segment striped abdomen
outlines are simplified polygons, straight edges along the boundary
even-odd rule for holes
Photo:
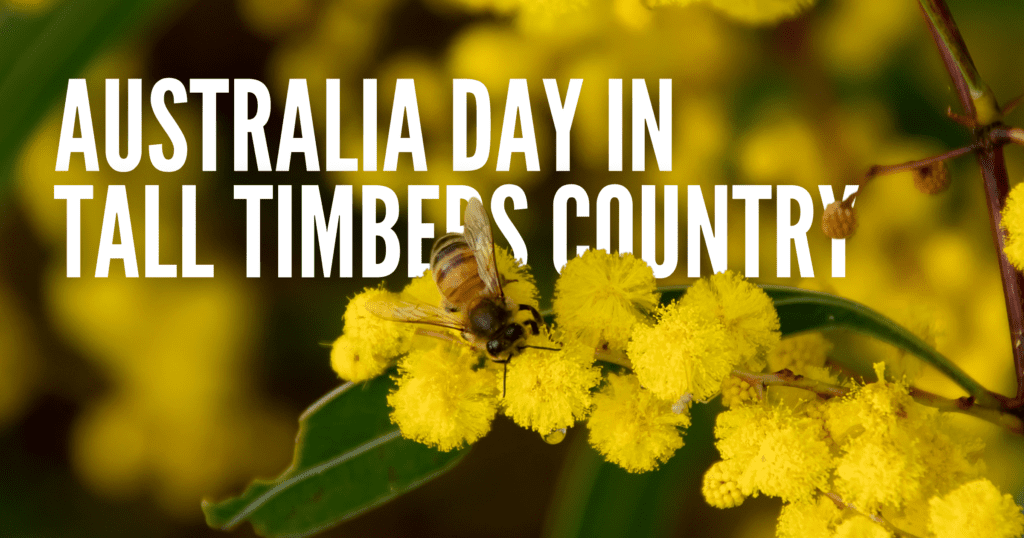
[[[481,280],[475,255],[462,234],[451,233],[438,238],[432,248],[430,265],[436,285],[443,296],[453,305],[461,309],[471,307],[487,292],[485,283]]]

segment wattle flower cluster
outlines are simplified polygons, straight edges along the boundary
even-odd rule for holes
[[[590,251],[568,263],[556,284],[553,328],[527,340],[528,344],[557,350],[527,348],[503,368],[464,343],[456,332],[429,327],[432,336],[418,334],[416,324],[389,322],[368,312],[368,302],[393,299],[439,306],[443,301],[429,273],[412,281],[399,295],[374,287],[354,296],[346,309],[344,334],[333,344],[331,358],[334,369],[344,380],[359,381],[377,377],[397,365],[396,387],[389,396],[393,419],[405,437],[447,451],[473,443],[487,433],[499,413],[553,441],[578,422],[586,422],[591,444],[609,460],[634,473],[652,470],[669,459],[682,444],[691,402],[707,401],[717,395],[733,367],[762,369],[768,352],[779,342],[779,321],[769,298],[758,288],[731,271],[699,282],[680,300],[661,307],[652,268],[630,254],[615,255],[600,251]],[[496,260],[506,294],[517,303],[538,307],[537,290],[528,267],[519,264],[505,251],[498,248]]]
[[[826,365],[833,345],[818,332],[781,339],[779,316],[765,291],[730,271],[699,280],[680,299],[662,305],[651,268],[635,257],[592,250],[568,262],[556,284],[553,327],[527,339],[528,344],[552,349],[525,349],[504,368],[464,342],[457,331],[429,327],[429,336],[412,324],[382,320],[366,310],[367,302],[391,299],[441,306],[442,299],[429,273],[412,281],[399,295],[374,287],[353,297],[345,314],[345,332],[332,346],[332,366],[343,379],[361,381],[393,371],[395,386],[388,398],[392,420],[405,437],[447,452],[486,436],[499,413],[557,443],[576,423],[585,423],[591,445],[609,461],[635,473],[654,470],[681,448],[691,406],[719,396],[729,409],[719,415],[715,434],[722,459],[706,472],[703,489],[708,504],[722,508],[737,506],[749,497],[764,494],[784,500],[777,531],[779,537],[891,536],[895,529],[922,537],[982,536],[1013,537],[1024,531],[1024,516],[1017,505],[982,476],[981,443],[954,433],[943,414],[914,402],[905,384],[884,381],[882,362],[876,366],[879,382],[857,385],[843,380]],[[537,290],[528,268],[499,248],[495,259],[507,293],[515,302],[538,307]],[[766,369],[772,372],[787,370],[847,392],[827,400],[804,388],[772,386],[765,395],[745,380]]]
[[[770,397],[765,401],[735,406],[719,415],[715,432],[723,460],[713,465],[705,476],[703,490],[709,504],[722,508],[735,507],[748,497],[763,494],[781,498],[784,503],[776,534],[781,538],[792,537],[893,536],[894,529],[920,537],[988,536],[1010,538],[1024,533],[1024,517],[1010,495],[1000,495],[997,488],[983,476],[984,464],[980,457],[984,444],[951,428],[945,415],[915,402],[904,384],[884,381],[884,365],[877,363],[878,382],[855,386],[846,396],[827,400],[816,398],[782,401]],[[984,500],[967,501],[965,491],[985,492]]]

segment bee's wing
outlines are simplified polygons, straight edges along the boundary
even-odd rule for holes
[[[371,300],[366,303],[366,309],[371,313],[381,318],[391,321],[417,323],[432,325],[461,331],[466,327],[462,317],[454,313],[449,312],[442,308],[422,303],[417,303],[400,300],[381,300]]]
[[[499,275],[496,265],[494,243],[489,219],[480,200],[472,197],[468,202],[464,217],[465,223],[464,237],[472,250],[477,263],[479,276],[491,294],[497,297],[504,297]]]

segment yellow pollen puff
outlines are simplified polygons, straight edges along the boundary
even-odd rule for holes
[[[784,338],[769,354],[767,358],[768,368],[772,372],[784,369],[789,369],[797,374],[804,375],[806,366],[823,367],[833,347],[832,343],[819,332],[810,332]]]
[[[1010,262],[1019,270],[1024,271],[1024,182],[1014,187],[1010,192],[1002,212],[1001,226],[1006,232],[1006,238],[1004,246],[1004,252]]]
[[[1021,512],[1021,507],[1016,505],[1011,494],[1002,494],[988,479],[979,479],[962,485],[943,497],[935,497],[930,500],[929,529],[936,538],[957,538],[969,536],[983,536],[989,538],[1011,538],[1021,536],[1024,531],[1024,516]]]
[[[507,249],[500,247],[495,247],[495,264],[499,273],[503,278],[502,290],[515,304],[527,304],[537,309],[539,305],[538,297],[539,293],[533,277],[530,272],[530,267],[515,259]]]
[[[567,342],[560,351],[529,349],[512,359],[508,366],[505,397],[503,401],[504,413],[521,426],[546,435],[557,429],[570,427],[578,420],[584,419],[591,405],[591,389],[601,381],[601,369],[594,366],[594,350],[575,342]],[[545,342],[539,345],[552,346],[556,345]]]
[[[635,372],[641,383],[659,397],[673,402],[689,392],[697,402],[706,401],[717,395],[723,380],[741,361],[742,357],[732,351],[724,326],[718,318],[710,316],[704,308],[676,301],[663,307],[656,314],[657,322],[653,327],[637,323],[627,350]]]
[[[714,435],[719,439],[717,446],[724,460],[734,462],[741,470],[737,480],[741,492],[746,496],[762,493],[780,498],[788,502],[811,498],[818,490],[827,488],[829,476],[834,463],[828,446],[821,437],[821,422],[808,417],[796,415],[786,407],[769,407],[761,405],[751,405],[731,409],[719,415]]]
[[[344,334],[333,343],[331,354],[331,366],[342,379],[358,382],[373,378],[384,372],[392,363],[396,356],[407,351],[409,339],[414,328],[409,324],[403,324],[385,320],[371,313],[367,308],[368,301],[384,301],[398,299],[397,295],[380,288],[367,288],[349,301],[344,316]]]
[[[904,384],[884,382],[884,364],[875,363],[876,374],[883,380],[856,388],[846,397],[829,402],[826,426],[839,449],[833,484],[834,490],[846,501],[866,511],[875,511],[884,506],[899,511],[917,499],[926,498],[945,481],[938,476],[948,472],[951,476],[970,477],[978,470],[968,459],[976,449],[969,440],[962,445],[951,442],[948,436],[937,433],[943,425],[936,410],[918,405],[910,397]],[[934,473],[936,467],[943,468],[943,473]]]
[[[382,358],[378,358],[367,348],[360,345],[358,341],[343,334],[332,345],[330,359],[332,368],[341,379],[358,382],[374,378],[385,372],[389,365],[389,360]]]
[[[698,281],[687,292],[681,302],[685,305],[691,305],[720,320],[728,336],[728,343],[739,357],[733,364],[742,364],[751,370],[758,371],[764,367],[766,354],[778,345],[780,340],[780,322],[772,301],[763,290],[733,271],[726,271]]]
[[[455,449],[476,441],[489,431],[498,406],[498,383],[496,370],[484,368],[473,370],[479,359],[472,349],[462,344],[438,343],[434,348],[427,350],[414,350],[400,361],[397,388],[388,395],[388,403],[393,409],[390,420],[398,425],[403,436],[443,451]]]
[[[595,348],[605,345],[613,349],[625,349],[633,326],[638,323],[647,323],[650,313],[657,309],[659,297],[653,271],[646,263],[630,254],[609,254],[603,250],[588,250],[585,254],[568,261],[556,283],[553,307],[560,327],[568,334]]]
[[[821,229],[826,236],[835,239],[844,239],[850,237],[855,233],[857,226],[856,214],[852,206],[847,206],[840,201],[836,201],[828,205],[824,211],[821,224]]]
[[[426,304],[434,306],[441,306],[442,302],[442,297],[433,278],[431,270],[427,270],[422,276],[414,278],[403,290],[401,294],[401,298],[406,301]]]
[[[677,414],[672,411],[673,403],[661,400],[642,387],[635,376],[610,374],[606,385],[593,399],[593,408],[588,423],[590,444],[608,460],[630,472],[637,473],[652,470],[668,460],[684,444],[679,427],[688,427],[690,423],[689,411]]]
[[[822,495],[813,500],[785,504],[781,510],[776,531],[777,538],[833,538],[833,528],[840,520],[843,512],[828,498]]]
[[[702,492],[707,503],[714,507],[723,509],[739,506],[747,497],[742,493],[736,479],[743,470],[733,461],[720,461],[712,465],[704,475],[702,487]]]

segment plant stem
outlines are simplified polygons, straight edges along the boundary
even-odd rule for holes
[[[1024,420],[997,407],[990,407],[978,404],[972,396],[950,399],[910,386],[909,393],[917,403],[946,412],[957,412],[978,418],[1005,428],[1012,433],[1024,436]],[[795,374],[787,369],[772,373],[754,373],[742,370],[734,369],[730,374],[754,387],[760,399],[764,399],[767,386],[783,386],[803,389],[814,393],[824,399],[844,396],[849,393],[850,389],[843,387],[809,379]]]
[[[1004,142],[995,137],[992,131],[1005,132],[1009,140],[1016,141],[999,122],[1002,112],[990,88],[980,77],[950,12],[944,0],[918,0],[925,18],[966,113],[974,120],[974,136],[976,143],[982,143],[975,152],[983,177],[991,226],[1003,283],[1004,297],[1007,309],[1017,384],[1016,398],[1002,402],[1004,408],[1011,409],[1024,407],[1024,313],[1024,282],[1021,275],[1010,263],[1003,252],[1005,234],[1001,227],[1001,214],[1008,192],[1008,179],[1002,149]]]
[[[948,151],[932,157],[891,165],[875,165],[868,169],[864,176],[859,183],[859,188],[844,201],[844,204],[848,205],[852,203],[868,181],[878,176],[893,174],[918,169],[942,161],[955,158],[966,154],[976,150],[981,147],[980,143],[976,142],[967,146]]]
[[[941,56],[954,84],[962,107],[967,116],[975,119],[978,125],[987,125],[998,120],[1000,116],[1000,110],[991,89],[981,78],[973,62],[957,26],[944,0],[919,0],[919,3]]]
[[[940,411],[961,413],[981,419],[1005,428],[1012,433],[1024,436],[1024,421],[1019,417],[999,409],[977,405],[972,398],[966,397],[955,399],[946,398],[911,386],[909,392],[916,402],[936,409]]]
[[[1013,143],[1020,145],[1024,145],[1024,129],[1017,127],[1008,127],[1004,125],[995,125],[990,129],[989,134],[990,142],[994,145]]]
[[[787,369],[772,373],[759,374],[733,368],[731,375],[745,381],[757,391],[759,398],[763,399],[767,386],[783,386],[799,388],[810,391],[825,399],[843,396],[848,393],[849,389],[835,385],[806,378],[800,375],[794,374],[791,370]]]
[[[1016,399],[1007,402],[1010,407],[1020,407],[1024,400],[1024,292],[1024,278],[1009,261],[1004,252],[1006,233],[1001,224],[1001,212],[1004,207],[1009,188],[1002,147],[994,146],[977,151],[977,158],[984,180],[986,199],[1002,279],[1013,353],[1017,385]]]

